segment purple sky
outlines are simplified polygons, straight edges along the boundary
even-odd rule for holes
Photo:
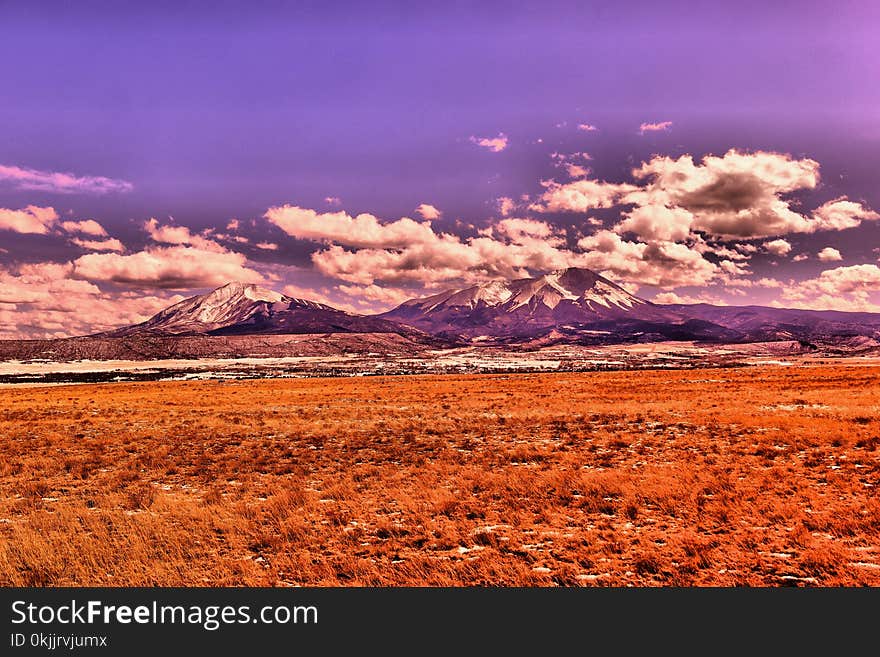
[[[880,4],[863,2],[741,2],[437,3],[162,3],[0,3],[0,337],[77,334],[143,319],[171,301],[238,277],[359,311],[386,309],[407,296],[496,277],[524,275],[560,265],[591,266],[650,298],[880,310],[879,211],[880,129]]]

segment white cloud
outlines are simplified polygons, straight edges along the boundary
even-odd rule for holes
[[[127,192],[133,190],[133,185],[127,181],[97,176],[79,176],[69,173],[52,172],[14,166],[0,165],[0,182],[5,182],[21,189],[58,193],[80,193],[100,195],[113,192]]]
[[[0,208],[0,230],[7,230],[23,234],[48,234],[59,218],[57,212],[51,207],[42,207],[30,205],[23,209],[16,210]]]
[[[725,306],[730,304],[716,297],[711,297],[703,294],[695,296],[693,295],[682,295],[672,292],[664,292],[657,294],[652,301],[659,304],[683,304],[687,305],[700,304],[708,304],[712,305]]]
[[[225,248],[215,241],[192,233],[188,227],[172,225],[160,225],[157,219],[151,218],[144,223],[143,227],[153,241],[161,244],[182,245],[187,245],[201,250],[222,253],[226,252]]]
[[[243,255],[227,251],[221,252],[177,245],[169,247],[158,247],[127,255],[104,253],[87,254],[76,259],[73,263],[72,278],[116,283],[132,287],[166,289],[182,289],[215,287],[231,281],[252,282],[262,282],[264,276],[246,266],[246,259]]]
[[[683,241],[689,236],[694,217],[689,211],[676,207],[671,208],[664,205],[640,205],[628,213],[624,213],[625,219],[615,226],[614,230],[619,233],[631,232],[646,240],[677,241]]]
[[[504,217],[509,216],[516,208],[517,204],[512,198],[508,197],[501,197],[497,199],[499,213]]]
[[[863,264],[836,268],[823,271],[818,277],[797,283],[784,289],[782,293],[783,305],[813,309],[828,309],[857,311],[880,312],[880,306],[876,302],[877,293],[880,292],[880,267],[872,264]]]
[[[424,219],[430,221],[435,220],[440,218],[442,212],[432,205],[423,203],[416,208],[416,212]]]
[[[370,214],[361,214],[353,217],[342,211],[330,213],[319,213],[313,210],[295,206],[286,205],[270,208],[263,216],[290,236],[301,239],[332,242],[353,247],[404,247],[411,244],[436,241],[437,237],[429,223],[420,223],[406,217],[387,223],[381,223],[378,218]]]
[[[826,247],[818,252],[817,256],[820,261],[825,262],[831,262],[844,260],[843,259],[841,254],[838,250],[831,247]]]
[[[541,196],[539,201],[530,206],[531,210],[539,212],[584,212],[591,209],[602,208],[610,208],[620,204],[623,197],[630,192],[637,191],[637,187],[627,184],[616,184],[593,180],[577,180],[572,182],[563,184],[555,181],[544,181],[545,191]]]
[[[642,134],[649,132],[666,131],[670,129],[672,125],[672,121],[664,121],[660,122],[644,122],[640,124],[639,132]]]
[[[67,232],[72,233],[78,233],[96,237],[107,237],[108,234],[106,230],[101,224],[94,220],[90,219],[79,221],[62,221],[61,228]]]
[[[776,256],[783,257],[792,251],[792,245],[787,241],[783,239],[777,239],[763,243],[763,246],[766,251]]]
[[[504,133],[500,133],[495,137],[481,137],[471,136],[470,139],[471,142],[492,152],[498,153],[506,149],[508,145],[508,137]]]
[[[858,226],[864,220],[875,220],[880,219],[880,215],[858,203],[849,200],[845,197],[841,197],[824,204],[813,212],[813,221],[817,230],[842,230]]]
[[[652,285],[667,289],[685,285],[705,285],[721,273],[721,268],[702,257],[700,253],[684,244],[662,241],[648,243],[625,241],[616,232],[601,230],[578,241],[578,246],[586,251],[583,257],[584,264],[592,269],[608,273],[612,278],[642,285]]]
[[[127,292],[104,293],[94,283],[68,278],[74,269],[71,264],[45,262],[21,266],[17,272],[0,269],[0,339],[42,338],[63,337],[89,334],[143,321],[160,310],[183,299],[180,295],[158,296]],[[3,310],[14,307],[12,311]]]
[[[91,251],[112,251],[121,253],[126,250],[124,245],[118,239],[112,238],[93,240],[74,238],[70,240],[72,244]]]

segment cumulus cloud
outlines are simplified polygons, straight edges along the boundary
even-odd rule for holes
[[[328,196],[324,198],[324,202],[328,205],[332,206],[337,207],[342,205],[342,201],[339,197],[333,196]]]
[[[93,240],[77,238],[72,238],[71,243],[81,248],[93,251],[112,251],[121,253],[126,250],[124,245],[118,239],[112,238]]]
[[[0,165],[0,182],[10,184],[21,189],[58,193],[79,193],[101,195],[113,192],[127,192],[133,190],[133,185],[127,181],[98,176],[77,176],[71,173],[65,173],[46,171],[7,165]]]
[[[498,206],[498,210],[500,214],[504,217],[508,216],[516,209],[517,205],[513,199],[509,197],[501,197],[496,200]]]
[[[193,234],[188,227],[168,224],[164,225],[160,224],[157,219],[151,218],[144,223],[143,227],[153,241],[161,244],[186,245],[202,250],[223,253],[226,249],[215,241],[198,234]]]
[[[782,293],[783,305],[814,309],[827,309],[878,312],[880,307],[876,302],[876,295],[880,290],[880,267],[873,264],[861,264],[863,265],[846,266],[823,271],[818,277],[800,282],[785,288]]]
[[[260,242],[253,245],[260,249],[265,250],[271,251],[275,251],[279,249],[279,245],[275,243],[269,242]]]
[[[430,221],[439,219],[442,213],[433,205],[422,203],[416,208],[416,212],[424,219]]]
[[[561,236],[564,232],[546,222],[531,219],[517,218],[506,218],[496,223],[488,232],[489,235],[496,233],[509,238],[513,241],[519,243],[528,238],[538,238],[547,240],[551,243],[558,244],[563,242]]]
[[[69,278],[73,270],[72,264],[44,262],[21,266],[17,271],[0,268],[0,339],[66,337],[93,333],[143,321],[160,310],[183,299],[180,295],[158,296],[126,291],[105,292],[91,282]]]
[[[682,304],[686,305],[701,304],[707,304],[725,306],[730,304],[716,297],[710,297],[706,295],[682,295],[672,292],[664,292],[654,296],[653,302],[660,304]]]
[[[655,156],[631,172],[639,185],[584,179],[567,183],[544,181],[545,192],[530,209],[540,212],[583,212],[595,208],[633,206],[632,210],[624,211],[625,222],[618,230],[644,231],[644,239],[654,239],[657,234],[682,235],[687,232],[698,233],[721,240],[750,239],[851,228],[866,220],[875,220],[880,216],[864,206],[841,197],[825,204],[808,216],[795,211],[787,195],[795,191],[815,188],[819,181],[819,163],[810,159],[794,159],[788,155],[762,151],[747,153],[732,149],[722,156],[708,155],[698,162],[690,154],[676,158]]]
[[[263,275],[246,266],[246,259],[243,255],[228,251],[221,252],[179,245],[152,248],[129,255],[121,255],[113,253],[89,254],[77,258],[73,263],[72,278],[100,282],[110,282],[139,288],[180,289],[215,287],[231,281],[252,282],[263,282]]]
[[[819,164],[811,159],[796,160],[787,155],[767,152],[745,153],[732,149],[722,156],[706,155],[698,165],[690,154],[675,158],[656,156],[633,171],[634,177],[647,182],[641,195],[650,200],[661,200],[689,211],[694,215],[693,228],[714,236],[731,239],[767,237],[796,232],[812,232],[818,228],[806,217],[795,212],[780,195],[800,189],[813,189],[819,181]],[[637,194],[628,200],[635,202],[643,201]]]
[[[666,131],[670,129],[672,125],[672,121],[652,122],[644,122],[640,124],[639,132],[642,134],[649,132]]]
[[[538,202],[531,205],[529,209],[538,212],[584,212],[591,209],[604,208],[610,208],[620,204],[626,194],[639,190],[636,186],[628,184],[617,184],[594,180],[578,180],[565,184],[554,181],[545,181],[541,184],[546,188]]]
[[[0,208],[0,230],[7,230],[23,234],[48,234],[57,221],[59,217],[54,208],[30,205],[23,209],[16,210]]]
[[[483,137],[471,136],[470,141],[475,144],[488,150],[495,153],[500,152],[506,149],[508,145],[508,137],[504,133],[500,133],[495,137]]]
[[[783,239],[777,239],[763,243],[763,246],[766,251],[776,256],[783,257],[792,251],[792,245],[787,241]]]
[[[62,221],[61,228],[65,231],[71,233],[78,233],[95,237],[105,237],[109,234],[101,224],[94,220],[89,219],[80,221]]]
[[[674,207],[670,208],[664,205],[641,205],[635,207],[632,211],[625,213],[625,219],[615,226],[614,231],[621,233],[631,232],[646,240],[679,241],[685,240],[689,236],[694,218],[690,212],[682,208]]]
[[[578,246],[585,251],[583,259],[587,267],[609,274],[613,278],[644,285],[651,285],[663,288],[673,288],[684,285],[705,285],[721,273],[719,266],[704,259],[700,253],[687,245],[674,242],[658,241],[648,243],[623,240],[615,231],[601,230],[578,241]]]
[[[418,291],[412,289],[384,286],[380,286],[373,284],[365,286],[349,285],[337,285],[337,289],[355,300],[364,300],[376,302],[386,308],[396,306],[407,300],[418,296]]]
[[[831,262],[844,260],[841,254],[838,250],[831,247],[826,247],[818,252],[817,256],[820,261],[825,262]]]
[[[544,180],[540,194],[516,201],[507,196],[497,200],[501,219],[471,237],[435,231],[428,221],[420,222],[405,217],[386,221],[369,214],[352,216],[344,212],[322,212],[290,205],[270,208],[264,217],[291,236],[325,245],[310,256],[318,273],[346,282],[350,293],[357,289],[383,290],[417,284],[429,288],[496,278],[512,278],[564,267],[589,267],[623,284],[655,286],[669,292],[679,287],[723,283],[735,294],[743,294],[746,286],[765,286],[752,279],[748,261],[759,250],[780,257],[790,255],[793,246],[783,235],[842,229],[876,218],[874,211],[842,197],[804,212],[793,194],[816,188],[820,179],[818,162],[775,152],[743,152],[732,149],[721,155],[666,157],[656,155],[633,169],[631,183],[582,178],[566,182]],[[534,218],[548,213],[580,213],[569,234],[555,223]],[[552,154],[560,167],[585,154]],[[601,219],[587,214],[594,210],[615,210],[616,218]]]
[[[587,123],[580,123],[577,127],[578,131],[590,132],[598,130],[597,126]]]
[[[313,210],[289,205],[270,208],[263,216],[291,237],[316,241],[325,241],[355,247],[404,247],[410,244],[435,241],[436,236],[429,223],[421,223],[405,217],[389,223],[383,223],[373,215],[364,213],[354,217],[342,211],[330,213],[319,213]]]
[[[813,221],[816,226],[816,230],[841,230],[856,227],[864,220],[875,220],[880,219],[880,215],[858,203],[849,200],[844,197],[840,197],[824,204],[813,212]]]

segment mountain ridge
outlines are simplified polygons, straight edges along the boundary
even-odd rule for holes
[[[38,341],[1,341],[0,359],[35,358],[51,359],[132,357],[161,358],[165,353],[197,358],[223,354],[228,357],[323,354],[325,343],[338,353],[411,353],[414,357],[431,349],[462,347],[530,350],[562,344],[585,346],[672,341],[721,344],[795,341],[805,349],[832,353],[877,348],[880,343],[880,314],[778,308],[763,306],[718,306],[707,304],[657,304],[637,296],[595,272],[571,267],[528,278],[490,281],[406,301],[387,312],[371,315],[347,312],[316,301],[292,297],[257,285],[233,282],[173,304],[143,322],[88,336]]]

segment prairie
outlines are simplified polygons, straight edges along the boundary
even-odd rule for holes
[[[159,382],[0,388],[0,584],[7,586],[125,585],[520,586],[880,586],[880,367],[841,365],[654,371],[489,375],[451,375]]]

